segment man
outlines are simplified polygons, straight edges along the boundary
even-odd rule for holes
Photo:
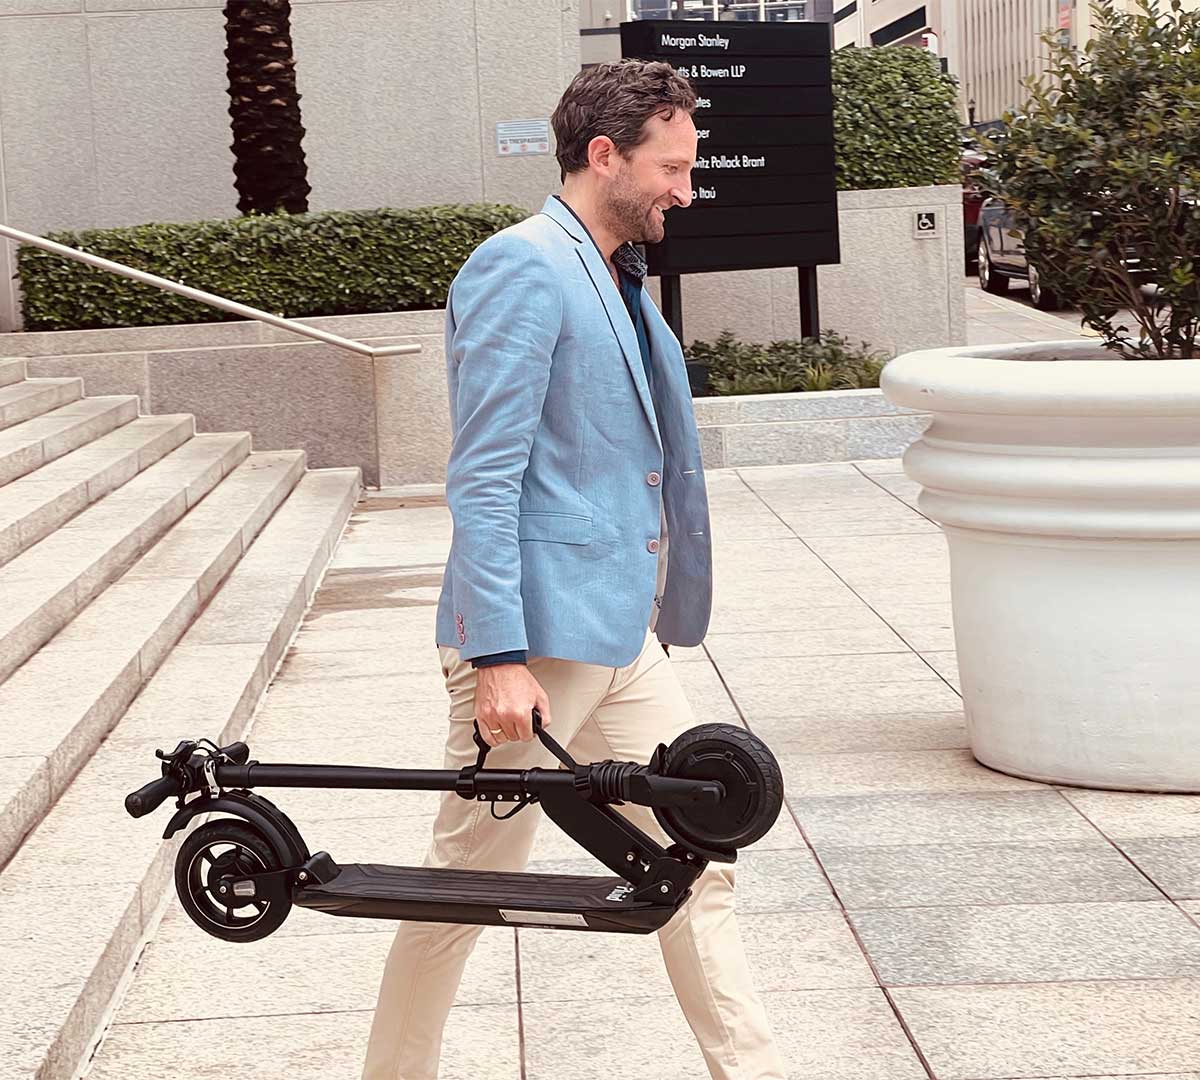
[[[629,60],[589,69],[572,80],[552,118],[564,184],[540,213],[480,244],[455,279],[448,299],[446,341],[453,443],[446,480],[454,532],[437,618],[437,638],[451,704],[445,769],[474,764],[473,722],[492,748],[487,767],[514,769],[555,764],[532,735],[534,707],[576,760],[649,760],[654,748],[695,723],[663,646],[699,644],[708,626],[711,592],[709,522],[698,438],[681,348],[642,286],[646,268],[633,244],[662,240],[666,210],[689,205],[697,144],[694,91],[668,64]],[[697,879],[690,900],[658,934],[668,974],[712,1076],[721,1080],[783,1080],[785,1072],[748,971],[734,918],[732,867],[714,863]],[[435,1080],[443,1027],[479,927],[402,922],[386,964],[363,1080]],[[528,860],[540,811],[532,807],[502,823],[484,805],[449,794],[442,801],[427,866],[518,872]],[[648,808],[624,805],[620,810],[655,838],[667,842]],[[637,992],[635,987],[604,987],[598,993]]]

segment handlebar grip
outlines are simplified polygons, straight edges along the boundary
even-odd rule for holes
[[[164,776],[151,782],[126,796],[124,805],[128,813],[135,818],[143,816],[158,808],[168,797],[178,794],[178,780],[172,776]]]
[[[221,752],[228,757],[231,763],[238,765],[245,765],[249,758],[249,746],[244,742],[239,741],[220,748]]]

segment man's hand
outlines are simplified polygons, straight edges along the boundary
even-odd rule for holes
[[[544,726],[549,726],[551,721],[548,696],[524,664],[499,664],[478,668],[475,701],[476,718],[482,738],[491,746],[498,746],[508,741],[530,741],[533,737],[532,710],[538,708]]]

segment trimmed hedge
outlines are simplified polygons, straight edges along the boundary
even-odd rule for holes
[[[725,329],[714,342],[694,341],[686,351],[687,360],[705,364],[707,371],[707,388],[714,396],[877,388],[881,371],[890,357],[862,342],[857,345],[835,331],[825,331],[817,338],[776,341],[766,345],[741,342]]]
[[[942,72],[936,58],[925,49],[907,47],[847,48],[833,54],[834,127],[839,190],[855,190],[960,183],[961,124],[956,103],[957,87],[955,80]]]
[[[492,234],[525,218],[528,212],[512,205],[473,205],[261,215],[221,220],[54,233],[49,238],[63,244],[274,313],[296,317],[443,308],[452,279],[477,245]],[[18,254],[25,329],[33,331],[231,321],[238,317],[171,293],[25,245]]]

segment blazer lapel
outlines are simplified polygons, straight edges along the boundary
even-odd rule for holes
[[[654,407],[635,331],[619,290],[604,260],[594,242],[568,208],[552,195],[547,200],[542,212],[553,218],[577,243],[577,252],[605,309],[611,327],[619,344],[645,413],[657,440],[661,444]]]

